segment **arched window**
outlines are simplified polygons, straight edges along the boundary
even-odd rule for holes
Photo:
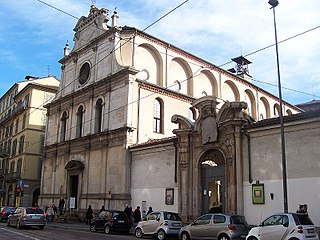
[[[279,117],[280,115],[280,105],[279,104],[275,104],[274,107],[274,115],[275,117]]]
[[[156,98],[154,102],[154,122],[153,131],[157,133],[163,133],[163,103],[161,99],[160,98]]]
[[[174,83],[174,90],[178,92],[181,90],[181,84],[177,79]]]
[[[288,116],[292,115],[292,112],[289,108],[286,112]]]
[[[61,119],[60,134],[60,141],[62,142],[66,140],[66,135],[67,119],[67,112],[64,112]]]
[[[207,96],[208,96],[207,92],[205,91],[204,90],[201,94],[201,96],[204,96],[202,97]]]
[[[188,118],[194,120],[196,120],[196,116],[197,116],[196,110],[192,107],[190,109],[189,107],[188,114]]]
[[[76,137],[78,138],[82,137],[83,133],[83,120],[84,110],[83,106],[79,106],[78,110],[77,111],[77,120],[76,133]]]
[[[23,134],[20,138],[19,145],[19,154],[23,153],[24,147],[24,143],[25,137]]]
[[[103,106],[102,108],[103,104],[102,99],[98,99],[96,103],[95,110],[95,120],[94,124],[95,124],[94,130],[95,128],[95,133],[98,133],[102,131],[102,122],[103,110]]]

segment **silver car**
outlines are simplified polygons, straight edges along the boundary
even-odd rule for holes
[[[258,226],[251,229],[246,239],[249,240],[273,240],[277,239],[288,240],[297,240],[295,239],[304,240],[319,240],[316,228],[307,214],[295,213],[281,213],[277,214],[273,214],[266,219]]]
[[[183,226],[182,221],[178,213],[171,212],[165,211],[156,211],[158,212],[153,212],[144,217],[143,220],[139,222],[135,228],[135,235],[137,238],[141,238],[145,235],[156,236],[158,240],[162,240],[166,238],[168,236],[178,236],[180,228]]]
[[[244,216],[235,215],[215,214],[206,214],[201,216],[193,222],[191,224],[187,225],[180,229],[179,238],[183,240],[198,239],[215,239],[222,240],[241,239],[245,239],[245,238],[249,231],[248,225],[246,221]]]
[[[10,215],[7,222],[7,226],[14,226],[19,229],[20,228],[30,226],[35,226],[39,227],[40,230],[43,230],[45,226],[46,222],[46,218],[45,214],[41,208],[33,207],[18,207],[15,211],[15,212]]]

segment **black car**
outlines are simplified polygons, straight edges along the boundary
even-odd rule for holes
[[[5,221],[9,220],[8,219],[8,216],[15,211],[15,208],[13,207],[4,207],[1,209],[0,216],[0,222]]]
[[[130,222],[127,216],[123,211],[109,210],[105,210],[100,213],[97,217],[93,219],[90,225],[90,231],[93,232],[99,231],[103,231],[107,234],[111,233],[112,232],[120,232],[129,234],[129,233],[131,226]]]

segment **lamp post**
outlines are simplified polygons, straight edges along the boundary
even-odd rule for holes
[[[273,9],[274,25],[275,38],[276,54],[277,69],[278,83],[279,102],[280,106],[280,119],[281,139],[281,147],[282,153],[281,151],[282,163],[282,172],[283,182],[284,212],[287,213],[288,211],[288,205],[287,184],[287,176],[286,163],[285,142],[284,130],[283,109],[282,93],[281,88],[280,74],[279,61],[278,46],[277,35],[276,22],[275,11],[275,7],[279,4],[278,0],[269,0],[268,2],[271,6],[272,11]]]

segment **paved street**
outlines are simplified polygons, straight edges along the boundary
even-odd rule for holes
[[[62,223],[48,224],[43,231],[36,228],[28,229],[17,229],[13,227],[7,227],[5,223],[0,223],[1,240],[19,240],[23,239],[28,240],[28,239],[37,240],[85,240],[89,239],[100,240],[134,239],[136,238],[132,235],[115,234],[107,235],[101,232],[99,233],[93,233],[89,231],[88,226],[82,223],[66,224]]]

